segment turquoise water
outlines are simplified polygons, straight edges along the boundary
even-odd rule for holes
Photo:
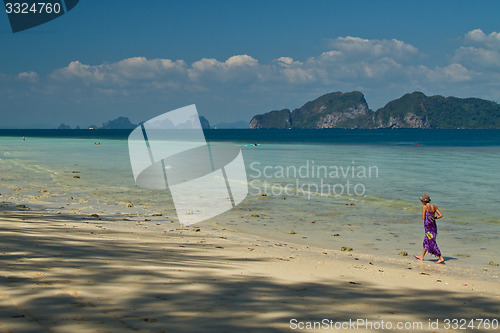
[[[216,225],[262,236],[336,249],[346,245],[359,252],[395,256],[402,250],[417,255],[421,250],[423,227],[420,216],[421,206],[418,197],[424,193],[431,194],[432,202],[439,206],[445,217],[438,221],[438,243],[445,257],[453,265],[476,266],[492,270],[499,269],[488,265],[489,261],[499,262],[500,244],[500,142],[498,132],[478,132],[474,135],[463,136],[460,131],[446,133],[440,140],[427,138],[426,132],[390,132],[385,136],[377,132],[363,132],[346,139],[342,132],[334,132],[330,137],[322,131],[320,140],[309,133],[295,133],[291,142],[282,142],[277,132],[266,132],[260,136],[243,131],[240,138],[233,132],[212,132],[208,139],[232,142],[236,144],[259,142],[261,147],[242,147],[249,184],[249,196],[234,209],[199,225]],[[18,137],[0,137],[0,201],[36,207],[46,207],[58,212],[86,215],[97,214],[142,221],[154,214],[162,213],[161,221],[167,225],[176,220],[174,207],[167,191],[139,189],[134,183],[128,155],[127,141],[122,138],[69,138],[29,137],[24,142]],[[292,131],[284,131],[289,138]]]

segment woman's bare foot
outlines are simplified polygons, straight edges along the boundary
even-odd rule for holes
[[[414,256],[415,258],[421,260],[419,261],[423,261],[424,258],[420,256]]]
[[[444,264],[444,260],[445,261],[443,257],[440,257],[438,261],[434,262],[437,264]]]

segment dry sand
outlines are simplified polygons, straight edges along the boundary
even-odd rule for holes
[[[453,264],[435,265],[430,261],[422,263],[409,257],[382,258],[350,252],[335,251],[278,242],[199,225],[182,228],[168,223],[100,220],[78,215],[65,216],[41,210],[18,210],[2,206],[0,213],[0,332],[279,332],[316,330],[293,330],[289,320],[294,319],[304,324],[325,319],[338,323],[365,318],[375,326],[385,324],[385,329],[329,329],[328,332],[393,332],[419,331],[387,329],[388,322],[422,322],[422,332],[465,332],[444,328],[444,319],[500,319],[500,291],[498,278],[485,278],[481,273],[454,268]],[[428,329],[428,321],[439,319],[439,329]],[[495,332],[477,328],[468,332]]]

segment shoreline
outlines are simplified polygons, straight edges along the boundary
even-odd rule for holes
[[[499,318],[500,309],[498,281],[486,281],[465,271],[459,272],[456,267],[416,261],[406,257],[395,260],[358,253],[327,250],[252,236],[209,226],[195,225],[179,229],[177,225],[157,225],[157,221],[146,222],[99,220],[77,215],[60,215],[41,210],[19,210],[3,206],[0,211],[2,278],[0,289],[0,305],[3,309],[0,330],[25,331],[67,331],[76,329],[86,331],[173,330],[180,332],[216,332],[233,330],[248,331],[283,332],[291,330],[290,319],[295,318],[299,321],[311,321],[327,318],[337,321],[361,318],[390,321],[420,321],[426,324],[429,319],[464,318]],[[436,332],[448,331],[441,327]]]

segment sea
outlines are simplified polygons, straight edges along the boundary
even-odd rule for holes
[[[500,263],[500,130],[434,129],[378,129],[268,130],[203,130],[208,143],[223,142],[237,147],[242,151],[248,182],[248,196],[231,210],[195,225],[200,228],[216,227],[275,240],[282,243],[298,243],[322,248],[326,251],[346,247],[354,249],[350,253],[377,254],[381,256],[398,258],[406,251],[409,259],[421,252],[424,234],[419,197],[426,192],[444,215],[438,222],[437,242],[448,264],[463,267],[474,267],[499,277],[499,267],[490,264]],[[158,232],[180,226],[169,190],[149,190],[138,187],[135,183],[129,157],[128,140],[129,130],[31,130],[0,130],[0,201],[2,205],[38,208],[57,214],[71,214],[84,217],[96,214],[110,221],[136,221]]]

